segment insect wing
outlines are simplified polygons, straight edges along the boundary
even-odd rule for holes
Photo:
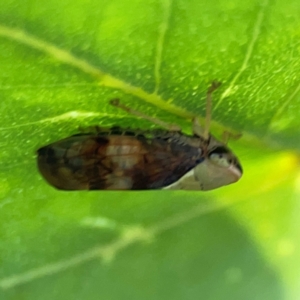
[[[148,139],[142,136],[138,138],[133,136],[118,135],[104,136],[88,134],[76,135],[41,148],[38,151],[38,166],[41,173],[49,183],[59,189],[68,190],[129,190],[158,189],[174,182],[184,175],[188,170],[195,166],[196,162],[191,157],[199,151],[192,147],[185,145],[179,145],[175,142],[173,143],[165,139]]]

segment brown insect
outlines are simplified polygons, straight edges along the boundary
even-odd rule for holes
[[[118,127],[107,128],[95,127],[95,132],[78,134],[48,145],[38,149],[38,167],[41,173],[50,184],[59,189],[66,190],[137,190],[164,189],[210,190],[236,182],[242,175],[242,168],[237,158],[226,145],[226,143],[219,141],[209,134],[211,107],[211,94],[221,83],[213,82],[207,92],[207,104],[206,121],[204,130],[194,118],[193,122],[193,135],[187,135],[181,132],[180,128],[135,111],[121,104],[118,99],[111,100],[111,104],[168,129],[166,130],[151,130],[147,131],[126,129]]]

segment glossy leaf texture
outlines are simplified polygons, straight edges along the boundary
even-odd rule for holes
[[[0,299],[165,299],[264,299],[299,299],[300,290],[299,151],[300,101],[299,75],[300,6],[297,0],[279,1],[117,0],[68,0],[28,1],[1,0],[0,23],[0,105],[1,109],[0,130],[1,143],[0,164]],[[223,83],[214,96],[212,132],[219,136],[225,130],[242,133],[243,137],[238,141],[230,140],[230,146],[242,161],[245,174],[239,183],[210,192],[164,191],[134,192],[64,192],[53,189],[41,177],[37,170],[35,152],[39,147],[79,132],[81,128],[96,125],[150,128],[154,125],[109,106],[108,100],[118,97],[129,106],[168,122],[178,124],[188,132],[194,115],[205,116],[205,92],[211,81],[217,79]]]

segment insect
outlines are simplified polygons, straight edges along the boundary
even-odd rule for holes
[[[221,84],[217,82],[213,82],[207,91],[205,128],[201,127],[195,118],[192,125],[193,135],[189,135],[182,133],[180,128],[143,114],[124,105],[117,99],[111,100],[111,104],[139,117],[145,118],[166,129],[150,130],[146,131],[141,130],[123,129],[119,127],[105,128],[95,127],[95,132],[77,134],[38,149],[38,167],[40,172],[49,184],[59,189],[66,190],[140,190],[165,189],[210,190],[239,181],[243,171],[238,159],[226,145],[209,134],[212,96],[213,91]]]

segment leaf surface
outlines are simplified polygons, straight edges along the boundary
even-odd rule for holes
[[[300,7],[298,1],[229,1],[165,0],[161,1],[115,0],[67,1],[49,0],[45,2],[9,0],[1,2],[0,23],[0,84],[1,110],[0,131],[1,141],[0,164],[0,299],[213,299],[299,299],[300,260],[299,255],[299,130],[300,122],[299,73]],[[128,105],[147,114],[181,126],[189,133],[192,116],[205,117],[205,96],[208,85],[215,78],[223,83],[214,95],[212,131],[218,135],[225,129],[244,133],[240,141],[231,141],[230,146],[241,159],[245,173],[239,183],[210,192],[160,191],[138,192],[62,192],[49,187],[37,171],[35,151],[40,147],[78,132],[78,128],[96,125],[148,128],[154,125],[108,105],[109,98],[119,98]]]

